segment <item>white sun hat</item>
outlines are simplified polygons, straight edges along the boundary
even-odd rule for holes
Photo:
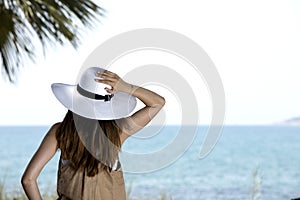
[[[60,83],[53,83],[51,86],[53,92],[57,99],[68,109],[77,114],[87,118],[102,120],[106,120],[119,119],[130,115],[130,114],[134,109],[136,105],[136,98],[128,93],[119,92],[112,94],[106,92],[105,87],[112,88],[109,85],[97,82],[95,79],[102,79],[96,76],[99,72],[106,70],[98,67],[92,67],[85,70],[81,75],[77,84],[76,85],[72,85]]]

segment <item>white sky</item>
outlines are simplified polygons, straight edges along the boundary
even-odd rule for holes
[[[198,0],[182,1],[168,0],[158,1],[130,0],[124,1],[111,0],[98,3],[109,11],[99,27],[91,31],[86,31],[85,38],[77,51],[68,46],[49,49],[45,58],[40,52],[35,64],[27,62],[20,72],[17,84],[13,85],[0,79],[0,125],[49,125],[62,119],[66,110],[53,96],[50,86],[53,82],[75,83],[78,71],[86,57],[100,44],[111,37],[126,31],[141,28],[162,28],[172,30],[183,34],[198,43],[208,54],[215,64],[223,81],[226,97],[226,119],[225,124],[261,124],[277,122],[292,117],[300,115],[300,77],[300,58],[300,3],[296,0],[253,0],[249,1],[241,0],[212,0],[208,1]],[[131,54],[117,61],[112,68],[120,74],[125,73],[129,66],[137,66],[151,63],[162,64],[179,70],[183,68],[187,69],[187,73],[183,74],[194,90],[199,104],[200,124],[209,124],[211,117],[211,106],[210,97],[201,78],[194,76],[188,64],[176,57],[159,52],[144,51]],[[148,84],[144,86],[156,91],[166,97],[167,104],[163,112],[166,124],[179,124],[181,119],[181,108],[176,95],[166,88],[155,85]],[[197,92],[195,88],[200,88],[202,92]],[[36,47],[39,52],[40,47]]]

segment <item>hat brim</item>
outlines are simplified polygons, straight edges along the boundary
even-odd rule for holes
[[[51,85],[51,87],[53,92],[56,98],[68,109],[77,114],[87,118],[102,120],[107,120],[118,119],[129,116],[134,109],[137,102],[135,97],[129,94],[121,92],[116,92],[110,101],[97,100],[83,96],[77,92],[77,85],[71,85],[60,83],[55,83]]]

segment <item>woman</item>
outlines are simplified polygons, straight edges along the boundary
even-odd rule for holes
[[[41,171],[46,164],[54,155],[58,149],[61,151],[58,173],[57,188],[59,199],[103,199],[107,200],[111,199],[115,199],[119,200],[126,199],[125,188],[122,169],[118,158],[118,154],[124,141],[149,123],[165,104],[164,98],[157,94],[147,89],[130,84],[124,81],[116,74],[107,70],[93,67],[88,69],[83,72],[77,85],[53,84],[52,89],[56,97],[68,110],[66,115],[62,122],[54,124],[47,133],[40,146],[28,165],[24,173],[21,181],[26,194],[29,199],[42,199],[36,180]],[[140,99],[145,105],[144,107],[133,114],[130,114],[133,110],[136,104],[136,98]]]

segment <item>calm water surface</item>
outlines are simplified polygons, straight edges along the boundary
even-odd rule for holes
[[[165,193],[175,199],[251,199],[251,188],[256,184],[260,189],[261,199],[290,199],[294,197],[300,197],[300,127],[278,126],[225,126],[219,141],[211,153],[205,159],[198,159],[199,151],[208,127],[199,127],[195,138],[191,146],[177,161],[162,169],[149,173],[138,174],[124,173],[126,185],[132,189],[131,197],[148,196],[157,196],[161,193]],[[0,155],[0,180],[5,183],[7,191],[17,191],[21,189],[20,178],[28,162],[39,145],[49,126],[41,127],[0,127],[0,144],[1,148]],[[152,152],[160,149],[172,141],[176,135],[179,127],[173,126],[167,126],[159,132],[153,127],[147,127],[147,132],[151,132],[151,128],[157,133],[147,139],[133,138],[128,139],[123,147],[123,151],[142,153]],[[38,181],[42,192],[47,191],[54,194],[59,153],[57,153],[44,169],[41,174]],[[258,176],[252,175],[258,170]]]

